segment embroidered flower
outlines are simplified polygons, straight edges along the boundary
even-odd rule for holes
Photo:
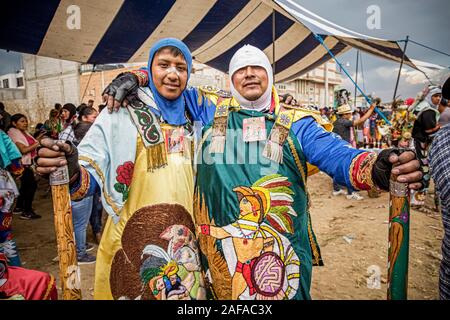
[[[130,161],[129,161],[117,167],[116,172],[117,173],[116,180],[119,182],[114,185],[115,190],[123,195],[123,201],[127,200],[133,174],[134,167],[134,163]]]
[[[400,219],[405,223],[407,223],[409,218],[408,214],[409,213],[405,212],[400,215]]]

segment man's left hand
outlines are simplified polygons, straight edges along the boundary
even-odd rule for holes
[[[420,170],[420,164],[416,157],[415,153],[411,151],[406,151],[398,155],[394,153],[389,156],[389,162],[393,164],[393,167],[391,173],[397,176],[397,182],[408,183],[409,189],[419,190],[422,186],[421,179],[422,181],[423,174]]]
[[[385,190],[389,190],[389,181],[391,173],[397,176],[397,181],[401,183],[408,183],[408,187],[411,189],[418,190],[422,188],[422,180],[423,174],[420,168],[420,163],[413,151],[409,150],[400,153],[398,149],[385,149],[378,156],[372,173],[373,179],[377,186]]]

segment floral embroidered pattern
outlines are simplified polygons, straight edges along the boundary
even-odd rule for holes
[[[116,169],[116,173],[117,173],[116,179],[118,182],[114,185],[114,189],[119,193],[121,193],[123,197],[123,201],[124,201],[128,200],[129,190],[131,183],[134,167],[134,163],[130,161],[128,161],[121,165]]]
[[[350,180],[353,187],[358,190],[370,190],[377,189],[372,179],[372,170],[374,165],[377,158],[376,154],[372,152],[364,152],[355,157],[352,162],[350,168]]]

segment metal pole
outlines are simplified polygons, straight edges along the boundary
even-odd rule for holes
[[[409,40],[409,36],[407,36],[405,41],[405,45],[403,51],[402,57],[399,70],[397,79],[394,92],[392,103],[393,101],[393,104],[396,98],[397,91],[400,77],[403,64],[405,56],[405,54],[407,46]]]
[[[356,103],[357,91],[358,75],[359,58],[359,50],[357,50],[356,61],[356,70],[355,85],[354,102],[354,106],[356,109]]]
[[[275,16],[276,12],[277,11],[273,10],[272,15],[272,47],[273,45],[272,52],[272,60],[273,78],[275,83],[275,76],[276,72],[275,65],[275,45],[276,29],[276,25]]]

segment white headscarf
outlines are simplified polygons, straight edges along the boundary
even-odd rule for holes
[[[425,98],[426,102],[427,101],[431,107],[437,108],[439,106],[434,104],[433,104],[431,99],[433,95],[438,94],[442,94],[442,91],[440,87],[436,86],[430,86],[429,90],[430,90]]]
[[[273,82],[273,74],[271,65],[266,55],[259,49],[251,45],[246,45],[236,51],[231,60],[229,66],[229,73],[231,81],[231,92],[233,96],[243,108],[258,111],[265,111],[269,109],[271,105],[271,97]],[[232,80],[233,74],[238,70],[247,66],[257,66],[262,67],[266,70],[268,78],[268,85],[266,90],[261,97],[254,101],[250,101],[241,96],[234,86]]]

